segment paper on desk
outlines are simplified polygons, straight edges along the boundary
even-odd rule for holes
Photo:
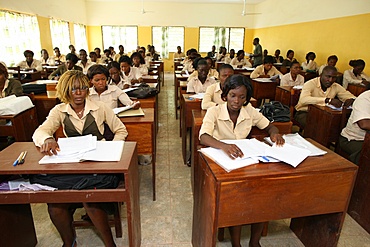
[[[270,77],[271,80],[274,80],[278,78],[281,79],[281,75],[280,74],[276,74],[276,75]]]
[[[126,93],[127,92],[132,91],[137,89],[138,88],[130,87],[132,88],[123,89],[122,91]]]
[[[278,146],[275,144],[267,150],[266,151],[265,156],[269,156],[284,162],[294,167],[297,167],[302,161],[308,157],[311,152],[309,150],[301,148],[296,147],[287,143],[286,143],[282,146]]]
[[[303,85],[297,85],[292,87],[294,88],[292,89],[301,90],[303,87]]]
[[[252,79],[259,82],[271,82],[273,81],[269,78],[254,78],[256,79]]]
[[[96,149],[97,138],[98,137],[90,135],[81,136],[66,138],[60,138],[58,139],[58,143],[60,150],[57,155],[68,155],[78,153],[83,153],[92,150]]]
[[[342,106],[340,107],[336,107],[333,105],[327,103],[326,106],[334,110],[341,111],[342,111],[343,107]],[[348,109],[352,109],[352,106],[349,106]]]
[[[205,94],[206,93],[198,93],[194,95],[190,95],[189,98],[198,99],[203,99]]]
[[[237,145],[244,155],[243,157],[238,159],[244,159],[252,157],[263,156],[265,155],[265,149],[270,147],[268,145],[264,143],[257,140],[258,139],[252,138],[254,139],[249,139],[229,140],[221,140],[222,142],[230,144],[234,144]]]

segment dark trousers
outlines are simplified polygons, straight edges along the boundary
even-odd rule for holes
[[[363,141],[358,141],[354,140],[348,141],[348,139],[340,135],[339,140],[339,144],[341,149],[346,152],[349,156],[350,161],[351,161],[356,164],[358,164],[360,156],[361,151],[362,149]]]

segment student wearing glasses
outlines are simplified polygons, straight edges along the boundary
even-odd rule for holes
[[[57,96],[63,103],[56,105],[50,112],[44,123],[38,127],[33,135],[33,140],[36,146],[40,147],[40,152],[45,155],[56,155],[60,149],[53,135],[61,125],[62,126],[64,135],[67,137],[79,136],[91,134],[97,137],[98,140],[104,140],[104,126],[107,125],[114,134],[113,141],[124,140],[128,134],[124,125],[109,107],[105,103],[97,101],[91,101],[88,96],[89,94],[89,78],[80,71],[71,70],[62,75],[57,85]],[[48,211],[52,221],[59,233],[63,242],[63,246],[77,246],[75,233],[72,227],[73,215],[74,210],[78,205],[70,203],[48,203]],[[108,218],[106,210],[101,203],[84,203],[82,204],[95,227],[100,235],[105,246],[114,247],[115,245],[110,227],[108,223]],[[55,187],[59,189],[70,189],[68,188],[63,188],[61,181],[74,178],[73,176],[82,176],[80,175],[73,175],[55,174],[41,175],[34,175],[30,178],[31,182],[43,180],[43,184]],[[99,183],[95,187],[113,188],[117,188],[119,180],[115,175],[110,175],[110,182],[101,187]],[[55,185],[56,181],[59,181],[58,186]],[[91,176],[86,174],[88,180]],[[97,174],[97,176],[103,176],[103,174]]]

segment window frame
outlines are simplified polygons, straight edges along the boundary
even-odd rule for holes
[[[61,54],[64,54],[66,55],[71,52],[70,51],[68,47],[72,44],[71,39],[71,35],[70,22],[65,20],[51,17],[50,16],[49,21],[50,28],[51,40],[53,48],[58,47],[60,51]],[[58,45],[54,45],[53,42],[53,36],[51,24],[50,22],[53,20],[56,20],[66,22],[67,24],[69,38],[69,42],[67,48],[65,49],[64,50],[63,46]],[[65,54],[64,51],[67,51]]]
[[[152,38],[151,40],[151,44],[154,45],[154,41],[153,28],[157,27],[162,28],[162,27],[175,28],[182,28],[183,30],[183,43],[181,47],[182,47],[182,51],[183,50],[185,49],[184,45],[185,47],[185,26],[152,26],[151,29]],[[169,53],[173,52],[172,53],[176,52],[176,50],[174,51],[168,51]],[[177,43],[176,48],[178,45]],[[155,47],[157,47],[156,45]]]

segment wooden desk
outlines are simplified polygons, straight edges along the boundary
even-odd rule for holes
[[[214,162],[200,153],[199,158],[199,173],[194,186],[194,196],[193,219],[192,242],[193,246],[216,246],[217,228],[283,219],[292,218],[290,226],[293,231],[306,247],[327,246],[336,246],[340,235],[356,175],[357,167],[353,164],[331,151],[319,145],[320,148],[324,149],[328,152],[325,156],[309,157],[296,168],[290,166],[283,163],[258,164],[239,169],[228,173]]]
[[[154,116],[155,116],[153,108],[143,108],[145,116],[131,117],[119,117],[126,127],[129,134],[125,141],[133,141],[137,142],[137,151],[139,155],[150,154],[152,157],[152,178],[153,196],[153,200],[156,200],[156,130]]]
[[[252,79],[251,82],[252,82],[253,90],[253,99],[254,97],[257,101],[260,106],[263,99],[268,99],[272,100],[276,98],[275,97],[276,88],[278,84],[277,82],[260,82]]]
[[[17,142],[21,142],[32,141],[32,136],[34,132],[39,125],[37,118],[36,110],[35,106],[31,108],[26,110],[18,114],[14,115],[6,115],[0,116],[0,120],[10,121],[12,125],[0,125],[0,136],[13,136]]]
[[[45,94],[39,94],[34,96],[34,103],[36,107],[37,111],[38,123],[41,124],[45,121],[50,111],[53,107],[59,103],[59,99],[56,96],[56,95],[44,93]]]
[[[347,90],[357,97],[358,96],[363,92],[366,91],[366,87],[365,85],[361,83],[362,84],[348,84]]]
[[[152,61],[151,60],[150,65],[157,65],[158,72],[159,74],[159,79],[161,83],[162,81],[162,86],[164,86],[164,62],[162,61]]]
[[[192,117],[191,140],[191,144],[190,148],[191,152],[191,178],[192,188],[194,188],[194,179],[196,179],[195,173],[198,168],[198,147],[200,144],[199,137],[199,133],[204,117],[206,113],[206,110],[192,110]],[[290,134],[292,130],[292,122],[273,122],[272,124],[279,129],[279,133],[284,134]],[[261,130],[256,127],[252,127],[251,131],[248,137],[251,138],[255,138],[261,140],[268,135],[265,130]]]
[[[179,107],[180,96],[179,94],[180,82],[186,82],[189,76],[180,74],[174,73],[174,86],[175,104],[175,109],[176,119],[178,119],[178,113],[177,111]]]
[[[363,145],[361,154],[358,166],[358,173],[357,177],[348,209],[348,212],[352,217],[358,223],[370,234],[370,209],[369,211],[370,203],[370,182],[369,178],[370,170],[370,132],[367,132]]]
[[[11,74],[16,74],[18,78],[20,74],[21,77],[20,80],[21,84],[34,81],[42,79],[41,78],[41,71],[30,71],[20,70],[19,72],[16,70],[8,70],[8,73]]]
[[[235,68],[234,70],[234,74],[242,74],[248,77],[249,78],[251,73],[252,73],[254,69],[250,68],[251,69],[243,68]]]
[[[275,96],[275,101],[278,101],[285,105],[289,106],[291,115],[291,119],[295,118],[294,117],[295,107],[297,104],[300,96],[301,90],[302,89],[293,89],[293,86],[277,86]]]
[[[0,152],[0,174],[3,178],[8,175],[29,174],[69,174],[92,173],[106,173],[123,174],[125,179],[123,183],[118,188],[114,189],[82,190],[65,190],[32,192],[26,191],[22,192],[4,191],[0,191],[0,211],[2,216],[0,221],[1,225],[2,233],[0,240],[0,246],[23,246],[21,247],[35,246],[37,241],[33,225],[32,215],[29,203],[68,203],[91,202],[126,202],[127,212],[127,219],[129,242],[129,246],[136,247],[141,246],[141,230],[140,215],[139,192],[139,184],[137,160],[136,143],[130,142],[125,142],[120,162],[90,162],[61,164],[39,165],[38,162],[43,156],[37,149],[34,144],[30,143],[15,143]],[[21,151],[29,151],[24,164],[13,167],[12,164]],[[20,218],[27,218],[27,222],[21,222]],[[8,217],[8,221],[3,221],[4,214]],[[22,210],[27,208],[27,212]],[[13,217],[14,221],[10,221]]]
[[[337,111],[325,106],[309,105],[306,123],[306,126],[304,130],[304,138],[310,138],[314,140],[324,146],[329,148],[332,142],[337,142],[341,131],[340,126],[341,121],[342,111]]]
[[[143,81],[148,84],[155,84],[155,89],[156,87],[159,93],[160,91],[160,85],[162,84],[158,83],[159,81],[159,76],[157,75],[144,75],[146,76],[142,76]]]

